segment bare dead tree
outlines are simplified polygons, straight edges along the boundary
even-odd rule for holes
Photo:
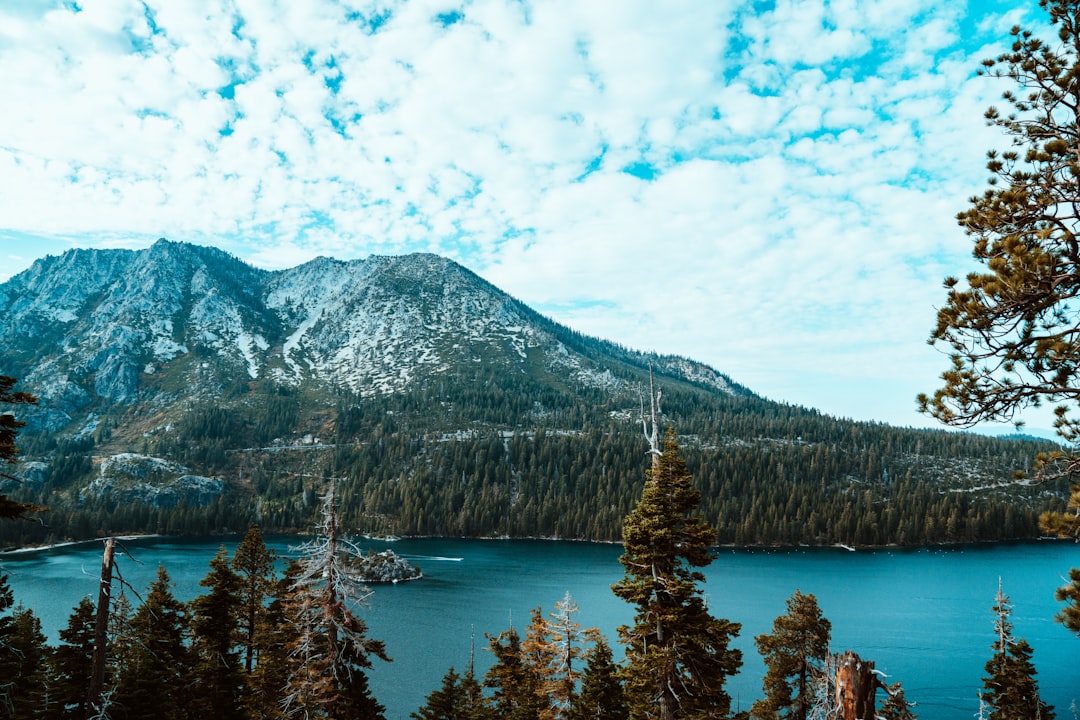
[[[371,655],[389,662],[383,642],[368,639],[366,623],[351,610],[366,603],[372,592],[365,584],[360,571],[349,559],[362,555],[361,550],[341,535],[338,524],[336,497],[336,483],[332,478],[327,492],[322,498],[321,517],[315,537],[297,548],[302,554],[290,592],[289,613],[295,626],[295,636],[289,647],[290,671],[282,704],[285,715],[291,717],[381,717],[382,709],[368,692],[364,669],[371,667]]]
[[[650,365],[650,402],[648,416],[642,400],[641,407],[641,419],[645,438],[649,445],[648,453],[652,456],[652,469],[657,472],[659,465],[659,460],[662,455],[661,444],[659,437],[660,405],[663,390],[655,389],[652,369]]]
[[[846,651],[840,659],[837,672],[836,693],[836,704],[840,711],[837,717],[841,720],[869,720],[875,717],[875,694],[880,683],[874,669],[874,662],[861,659],[855,652]]]
[[[112,584],[112,579],[115,544],[115,538],[108,538],[105,542],[100,577],[94,640],[91,678],[87,696],[87,720],[99,716],[103,710],[103,692],[105,673],[107,634]]]
[[[821,669],[813,674],[811,681],[812,702],[806,720],[873,720],[876,716],[875,694],[879,687],[891,692],[881,681],[872,661],[862,660],[854,651],[828,655]]]

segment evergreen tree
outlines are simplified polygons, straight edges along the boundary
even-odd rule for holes
[[[547,621],[552,651],[552,657],[549,666],[551,672],[544,682],[544,692],[551,702],[550,712],[546,712],[544,716],[557,720],[565,720],[577,699],[576,691],[583,671],[576,664],[586,652],[585,643],[599,641],[600,633],[597,628],[582,629],[580,624],[574,619],[579,610],[570,593],[566,592],[562,600],[557,602]]]
[[[110,610],[107,617],[107,629],[102,681],[99,693],[87,699],[87,718],[104,718],[123,717],[123,709],[115,707],[115,699],[120,678],[125,671],[127,658],[131,656],[131,646],[136,642],[132,628],[134,609],[128,595],[122,589],[120,594],[112,600]],[[95,635],[97,630],[95,621]],[[93,677],[90,683],[94,684]]]
[[[546,619],[539,607],[534,610],[525,638],[521,645],[526,664],[537,677],[537,692],[542,701],[540,713],[541,720],[565,720],[575,700],[580,671],[575,664],[585,652],[584,642],[597,637],[600,633],[595,627],[585,630],[573,619],[579,610],[568,591],[562,600],[556,603],[554,611]]]
[[[618,666],[614,663],[611,649],[604,637],[598,637],[594,645],[586,656],[587,663],[582,680],[581,691],[570,713],[570,720],[627,720],[629,716],[629,709],[620,679]]]
[[[132,616],[127,628],[127,634],[120,642],[117,650],[116,687],[108,713],[113,720],[181,720],[186,717],[186,708],[191,699],[188,690],[190,655],[185,642],[187,620],[186,607],[172,595],[169,575],[163,566],[159,566],[156,578],[150,585],[144,602]]]
[[[555,657],[556,653],[549,625],[543,614],[541,606],[531,610],[530,622],[526,630],[525,638],[520,643],[520,654],[525,671],[532,676],[532,683],[536,694],[539,720],[550,720],[554,710],[554,698],[548,696],[549,689],[557,685],[560,678],[556,665]]]
[[[540,677],[526,660],[519,634],[513,627],[489,639],[489,649],[494,653],[496,660],[485,676],[483,686],[493,691],[491,698],[492,717],[496,720],[539,720],[541,710],[547,704],[539,697]]]
[[[25,426],[25,422],[16,420],[12,413],[0,413],[0,464],[7,465],[16,463],[19,449],[15,444],[18,430]],[[0,403],[11,404],[37,404],[37,398],[25,392],[16,392],[12,389],[18,380],[8,376],[0,375]],[[30,512],[42,510],[32,504],[22,503],[11,500],[6,495],[0,494],[0,518],[19,518]],[[1,470],[0,470],[0,478],[15,479]]]
[[[999,588],[994,608],[996,640],[992,647],[994,654],[984,667],[988,675],[984,679],[985,690],[982,697],[991,710],[987,720],[1053,720],[1054,714],[1052,707],[1043,702],[1039,694],[1031,647],[1023,638],[1017,639],[1012,636],[1012,625],[1009,619],[1012,610],[1007,598]]]
[[[472,657],[465,674],[461,680],[461,688],[463,700],[463,712],[461,716],[462,720],[491,720],[492,714],[483,694],[483,689],[474,672]]]
[[[1064,512],[1049,512],[1041,514],[1040,523],[1043,529],[1060,537],[1071,539],[1075,542],[1080,542],[1080,483],[1072,487],[1071,494]],[[1058,588],[1055,593],[1055,599],[1067,604],[1054,618],[1065,627],[1080,637],[1080,568],[1070,568],[1068,583]]]
[[[1003,94],[1009,113],[991,107],[985,114],[988,123],[1001,129],[1011,142],[1012,150],[987,153],[991,187],[971,200],[971,207],[957,215],[959,223],[974,240],[973,255],[986,271],[967,275],[966,286],[956,278],[946,278],[947,302],[940,310],[931,342],[941,342],[951,350],[952,367],[941,376],[945,383],[932,397],[919,396],[921,408],[944,422],[968,427],[982,420],[1011,419],[1017,410],[1045,401],[1060,402],[1058,430],[1067,442],[1077,439],[1078,426],[1067,418],[1068,407],[1080,397],[1080,370],[1073,361],[1078,327],[1069,306],[1080,293],[1080,249],[1076,242],[1080,219],[1073,208],[1080,199],[1080,105],[1074,101],[1080,92],[1080,7],[1072,0],[1039,0],[1061,42],[1048,43],[1017,26],[1012,29],[1012,48],[983,64],[982,74],[1009,80],[1016,88]],[[1067,464],[1080,460],[1057,456]]]
[[[262,617],[266,610],[266,602],[273,592],[276,580],[275,573],[276,554],[265,545],[259,525],[252,523],[234,552],[233,561],[233,569],[240,577],[239,593],[240,607],[240,619],[239,623],[240,643],[244,650],[244,667],[248,675],[252,672],[257,655],[256,648],[256,636]]]
[[[656,718],[660,720],[724,716],[730,712],[730,698],[724,689],[726,679],[736,673],[741,664],[741,652],[728,646],[741,625],[711,616],[698,585],[705,582],[704,574],[694,569],[710,564],[716,533],[696,513],[701,493],[694,489],[673,430],[669,429],[664,440],[662,452],[654,445],[653,461],[640,502],[625,520],[623,533],[625,553],[620,558],[627,575],[612,587],[614,593],[637,608],[633,625],[618,629],[627,654],[626,687],[634,719]]]
[[[917,720],[917,715],[912,710],[913,703],[909,703],[906,699],[901,683],[897,682],[884,688],[887,694],[887,698],[877,710],[877,717],[883,720]]]
[[[287,690],[289,675],[289,659],[288,648],[296,639],[295,629],[288,618],[286,607],[292,585],[301,571],[297,562],[293,561],[286,570],[284,577],[275,583],[270,595],[271,599],[264,611],[259,614],[254,640],[255,655],[258,659],[251,673],[247,677],[247,690],[244,695],[244,707],[247,714],[252,720],[276,720],[282,717],[281,698]]]
[[[1080,568],[1071,568],[1069,575],[1069,582],[1056,590],[1055,597],[1060,602],[1065,602],[1066,606],[1056,615],[1055,619],[1071,631],[1080,636]]]
[[[471,675],[462,678],[452,666],[444,676],[441,687],[427,696],[425,705],[409,715],[414,720],[482,720],[486,715],[486,709],[479,697],[479,689]]]
[[[201,586],[209,588],[209,592],[190,602],[191,647],[193,655],[192,681],[193,701],[191,708],[195,715],[226,720],[242,718],[240,698],[244,683],[240,656],[237,647],[241,578],[232,570],[224,545],[210,562],[210,572],[200,582]]]
[[[0,696],[0,718],[23,719],[43,717],[46,698],[45,691],[45,671],[48,652],[40,621],[31,610],[18,606],[14,610],[6,643],[0,647],[0,682],[3,686]]]
[[[349,609],[350,605],[363,603],[371,594],[356,569],[345,556],[347,549],[354,557],[362,554],[339,536],[335,488],[333,480],[322,504],[322,517],[316,538],[302,546],[298,573],[293,582],[287,601],[287,616],[295,627],[295,636],[289,644],[289,674],[283,705],[287,716],[299,715],[337,720],[383,720],[384,709],[371,694],[365,669],[371,667],[372,655],[389,662],[383,642],[367,638],[367,625]]]
[[[14,597],[5,573],[0,572],[0,706],[10,708],[15,686],[13,679],[16,673],[17,663],[17,656],[12,644],[12,636],[14,632],[14,618],[9,614],[14,603]]]
[[[50,658],[49,708],[47,717],[51,720],[83,720],[86,716],[86,702],[92,667],[96,609],[89,597],[83,597],[70,615],[66,627],[59,631],[60,642],[53,651]]]
[[[811,686],[813,675],[821,670],[829,652],[831,623],[823,617],[813,594],[804,594],[797,589],[787,602],[787,613],[774,619],[772,634],[761,634],[755,638],[755,643],[765,662],[767,671],[763,681],[764,698],[754,703],[751,709],[751,716],[765,720],[788,718],[795,720],[806,720],[813,704],[813,690]]]
[[[1075,478],[1080,474],[1080,418],[1068,416],[1080,404],[1080,365],[1076,362],[1080,333],[1074,306],[1080,294],[1080,151],[1080,22],[1080,5],[1073,0],[1039,0],[1060,42],[1046,42],[1016,25],[1011,31],[1013,42],[1010,50],[984,62],[984,74],[1009,80],[1017,88],[1002,95],[1011,110],[1004,114],[991,107],[984,117],[1011,139],[1011,150],[987,153],[991,187],[971,200],[971,207],[957,215],[961,226],[975,239],[973,254],[986,270],[968,274],[965,287],[957,278],[946,278],[947,302],[940,310],[931,340],[951,349],[951,366],[942,376],[945,384],[931,396],[919,396],[920,409],[949,424],[968,428],[983,420],[1011,420],[1019,410],[1046,402],[1057,403],[1055,427],[1069,449],[1041,453],[1036,461],[1040,477]],[[1080,514],[1052,512],[1041,518],[1047,531],[1066,537],[1080,538]],[[1080,505],[1080,485],[1073,488],[1073,501]]]

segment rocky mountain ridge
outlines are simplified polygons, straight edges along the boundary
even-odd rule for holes
[[[0,540],[7,544],[133,532],[205,534],[242,531],[251,520],[279,533],[306,529],[329,476],[340,479],[342,520],[355,531],[397,535],[540,536],[617,540],[623,518],[637,499],[647,463],[640,414],[653,377],[664,392],[662,423],[675,427],[703,496],[702,511],[724,542],[743,544],[909,544],[1031,537],[1038,532],[1038,512],[1062,506],[1068,489],[1012,482],[1043,446],[1036,442],[913,430],[829,418],[814,410],[764,400],[710,366],[685,358],[638,352],[561,327],[452,261],[424,254],[343,262],[323,257],[284,271],[260,271],[217,249],[161,240],[146,250],[76,250],[43,259],[0,286],[0,374],[12,376],[41,403],[13,408],[28,424],[19,435],[21,483],[0,486],[1,493],[51,509],[47,522],[0,525]]]
[[[288,387],[316,386],[366,396],[392,392],[471,362],[493,362],[567,373],[583,384],[606,385],[617,382],[605,368],[567,347],[583,339],[544,318],[455,263],[433,255],[371,258],[346,262],[321,257],[295,268],[273,272],[256,269],[217,249],[160,240],[147,250],[72,250],[59,257],[47,257],[0,286],[0,354],[4,372],[22,378],[23,386],[40,397],[40,410],[28,416],[34,427],[54,432],[90,415],[102,403],[122,405],[168,400],[161,396],[191,391],[218,395],[239,381],[272,381]],[[688,359],[639,355],[592,340],[606,354],[728,392],[748,392],[714,369]]]

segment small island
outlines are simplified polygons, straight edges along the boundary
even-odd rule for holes
[[[423,574],[421,569],[412,565],[406,560],[390,550],[379,552],[369,550],[367,554],[355,557],[353,561],[365,583],[395,583],[414,580],[422,578]]]

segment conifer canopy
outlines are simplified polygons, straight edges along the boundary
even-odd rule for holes
[[[674,430],[669,429],[647,477],[642,497],[624,523],[624,553],[620,559],[626,573],[623,579],[611,587],[614,593],[637,608],[633,625],[619,627],[620,640],[626,645],[627,663],[624,675],[633,718],[670,719],[727,716],[732,701],[724,688],[726,679],[736,673],[742,662],[741,652],[728,646],[741,628],[740,624],[711,616],[700,586],[706,579],[697,569],[712,562],[716,532],[695,513],[701,498],[682,459]]]

